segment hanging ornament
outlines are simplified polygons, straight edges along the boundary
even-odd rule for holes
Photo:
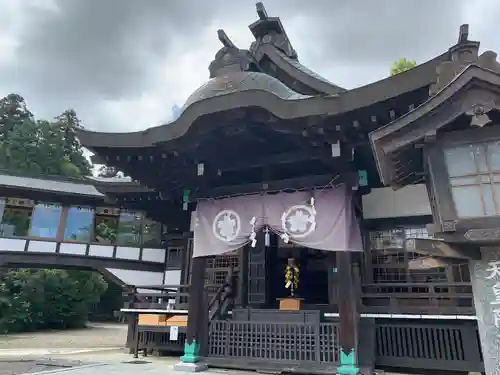
[[[256,238],[255,225],[256,221],[256,217],[255,216],[250,220],[251,228],[251,232],[249,237],[251,241],[251,247],[254,248],[255,248],[257,242]]]
[[[270,245],[270,235],[268,226],[266,226],[264,232],[265,232],[264,239],[265,243],[265,247],[269,247]]]
[[[290,258],[286,267],[285,268],[285,288],[290,290],[290,296],[293,298],[299,286],[300,278],[300,270],[293,258]]]
[[[183,206],[182,204],[183,211],[187,211],[188,210],[188,206],[190,201],[189,197],[190,193],[190,190],[187,190],[187,189],[183,191]]]
[[[311,197],[310,202],[311,209],[313,214],[316,215],[315,202],[315,198],[313,197]]]

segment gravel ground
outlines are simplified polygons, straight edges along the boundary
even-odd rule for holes
[[[76,366],[92,362],[94,358],[99,361],[113,357],[113,353],[121,359],[124,351],[116,348],[123,348],[126,338],[127,326],[116,324],[90,324],[87,329],[60,331],[53,331],[23,334],[5,335],[0,336],[0,375],[14,375],[34,373]]]
[[[120,347],[124,346],[126,339],[127,325],[121,324],[90,324],[88,328],[84,329],[64,331],[54,331],[31,333],[7,335],[0,336],[0,358],[2,355],[2,349],[26,349],[31,348],[35,349],[56,348],[91,348]]]
[[[0,359],[0,375],[16,375],[25,374],[36,373],[44,371],[51,371],[61,369],[66,369],[82,365],[81,362],[62,360],[27,360],[29,359],[21,360],[4,360],[6,361]]]

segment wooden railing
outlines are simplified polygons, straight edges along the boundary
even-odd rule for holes
[[[472,287],[470,283],[389,283],[387,284],[363,284],[361,288],[361,307],[363,312],[368,313],[417,314],[432,314],[474,315],[475,312],[473,300]]]
[[[234,272],[232,268],[231,268],[228,273],[226,278],[223,284],[222,284],[211,298],[208,305],[209,317],[209,321],[211,321],[222,316],[226,313],[230,306],[232,301],[234,284]]]
[[[189,285],[142,285],[140,286],[134,286],[131,291],[123,293],[129,299],[125,304],[125,308],[134,309],[147,309],[170,310],[188,310]],[[148,290],[148,292],[139,292],[138,289],[143,290]]]
[[[128,291],[123,293],[127,300],[125,304],[124,308],[129,309],[154,310],[181,310],[188,311],[189,290],[190,285],[186,285],[151,285],[131,286]],[[223,284],[217,285],[208,284],[204,286],[209,299],[208,307],[210,312],[210,319],[223,315],[231,305],[234,289],[234,281],[235,274],[231,268]]]
[[[360,312],[364,313],[387,314],[415,314],[438,315],[475,315],[471,283],[388,283],[386,284],[361,284],[360,299]],[[189,285],[144,285],[132,287],[130,291],[124,294],[129,298],[124,307],[136,309],[181,310],[188,310]],[[234,272],[230,271],[224,283],[219,285],[205,285],[209,302],[210,320],[220,317],[231,307],[232,298],[234,294]],[[139,292],[138,290],[149,290]]]

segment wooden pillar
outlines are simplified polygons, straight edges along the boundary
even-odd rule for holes
[[[261,307],[266,306],[269,302],[268,283],[269,279],[268,274],[270,271],[268,268],[267,253],[265,245],[264,233],[261,230],[257,235],[257,242],[256,247],[252,248],[251,246],[247,247],[248,261],[248,270],[247,275],[248,279],[247,286],[247,296],[248,306],[253,307]]]
[[[340,366],[338,370],[338,375],[356,375],[359,373],[358,348],[358,326],[359,322],[358,301],[358,292],[353,273],[353,267],[351,261],[351,252],[337,252],[338,286],[338,304],[340,320],[339,335],[340,347],[341,351],[340,356]]]
[[[208,314],[205,310],[208,308],[206,301],[204,288],[206,259],[203,257],[197,257],[192,259],[191,279],[191,284],[189,290],[188,313],[188,319],[186,337],[186,341],[184,347],[184,354],[181,358],[181,362],[173,367],[177,370],[181,371],[196,372],[204,370],[208,367],[200,361],[200,346],[204,344],[208,322],[207,320]]]
[[[338,289],[338,273],[336,257],[336,253],[332,252],[327,252],[327,260],[328,282],[328,304],[332,307],[337,305],[338,297],[337,291]]]
[[[241,308],[245,308],[248,304],[248,251],[249,245],[247,245],[242,247],[239,251],[239,266],[237,292],[237,306]]]
[[[190,270],[191,265],[193,248],[192,245],[193,245],[193,241],[192,234],[185,239],[183,256],[181,272],[181,284],[190,284],[190,274],[191,268]]]

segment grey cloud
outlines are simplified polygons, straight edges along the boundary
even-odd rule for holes
[[[132,99],[139,96],[155,83],[166,60],[174,69],[179,48],[185,52],[196,50],[198,37],[216,19],[231,20],[231,25],[246,30],[248,23],[256,19],[254,0],[56,0],[59,12],[31,8],[26,11],[30,21],[20,37],[15,63],[0,72],[0,86],[13,87],[28,98],[32,96],[39,105],[50,109],[59,107],[54,114],[65,109],[67,102],[79,112],[101,112],[100,100]],[[312,61],[315,69],[328,75],[335,81],[335,66],[345,73],[364,68],[363,77],[372,77],[368,71],[384,69],[388,71],[393,60],[405,57],[419,61],[441,52],[456,40],[459,24],[464,18],[463,7],[467,0],[426,0],[412,1],[390,0],[317,0],[306,2],[302,0],[264,0],[270,16],[280,16],[303,62]],[[340,84],[351,86],[355,79],[344,78]],[[174,103],[165,103],[166,114]],[[206,63],[200,63],[199,69],[207,69]]]
[[[18,62],[14,69],[16,78],[29,80],[30,84],[36,89],[59,94],[91,92],[107,99],[116,99],[139,93],[155,79],[159,65],[169,56],[173,40],[186,42],[211,20],[210,6],[203,6],[206,2],[187,0],[182,1],[150,0],[141,1],[133,0],[59,0],[56,5],[60,10],[56,12],[39,9],[30,9],[30,24],[21,37],[17,55]]]
[[[54,92],[59,95],[74,92],[90,92],[106,98],[113,99],[136,95],[154,81],[161,63],[170,57],[175,66],[175,55],[170,54],[172,42],[185,43],[187,48],[196,49],[196,45],[188,44],[215,17],[249,17],[253,7],[250,1],[154,0],[58,0],[58,12],[32,9],[30,27],[26,29],[17,52],[18,62],[15,76],[19,79],[28,79],[31,85],[46,92]],[[306,24],[300,27],[303,31],[292,33],[310,41],[318,57],[333,64],[376,63],[405,56],[419,59],[428,52],[429,45],[448,45],[455,36],[463,0],[422,0],[417,2],[394,0],[371,1],[361,0],[315,0],[307,5],[297,0],[269,0],[265,2],[270,14],[281,16],[286,24],[287,17],[302,16]],[[241,23],[240,28],[246,28],[247,24]]]
[[[425,58],[436,49],[442,51],[456,41],[460,24],[465,18],[464,10],[467,0],[424,0],[414,1],[384,0],[370,1],[362,0],[316,1],[311,2],[314,6],[304,7],[304,12],[315,26],[308,30],[305,37],[310,39],[315,48],[321,50],[322,57],[332,64],[354,64],[367,62],[371,64],[406,57],[419,60]],[[301,3],[297,0],[288,2],[296,7]]]

